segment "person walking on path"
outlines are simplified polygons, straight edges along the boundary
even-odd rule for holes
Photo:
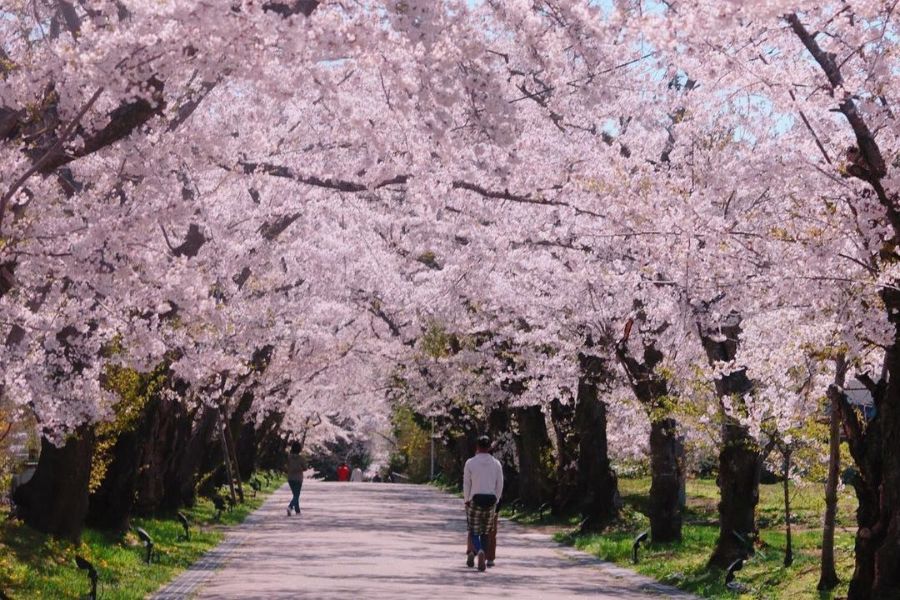
[[[358,467],[355,467],[352,471],[350,479],[351,482],[363,482],[364,479],[362,470]]]
[[[298,516],[301,512],[299,502],[305,468],[305,462],[301,454],[302,447],[300,443],[296,441],[292,443],[287,459],[287,463],[286,472],[288,481],[292,494],[292,499],[287,508],[287,516],[291,516],[294,510]]]
[[[490,454],[491,442],[489,436],[480,436],[477,441],[477,453],[465,463],[463,492],[467,516],[468,531],[473,545],[473,552],[467,552],[467,566],[473,566],[477,555],[478,571],[484,571],[487,567],[485,548],[487,537],[496,516],[496,511],[503,489],[503,473],[501,464]]]
[[[336,475],[339,482],[345,482],[349,481],[351,472],[349,467],[346,462],[342,462],[337,469]]]

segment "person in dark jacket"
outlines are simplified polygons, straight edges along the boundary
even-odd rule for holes
[[[287,459],[287,463],[286,472],[288,481],[293,497],[287,508],[287,516],[291,516],[294,510],[298,516],[301,512],[299,502],[305,468],[305,462],[301,454],[301,444],[296,441],[292,443]]]

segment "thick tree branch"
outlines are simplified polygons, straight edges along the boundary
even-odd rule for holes
[[[48,168],[54,161],[54,157],[58,155],[64,143],[70,138],[79,122],[97,101],[104,90],[101,86],[95,92],[78,113],[62,131],[54,144],[27,170],[14,182],[0,200],[0,233],[2,233],[3,222],[9,201],[32,175],[39,172],[46,173]]]
[[[472,192],[486,198],[502,200],[525,204],[552,206],[569,208],[573,210],[578,214],[585,214],[597,217],[602,217],[597,213],[579,208],[567,202],[548,199],[539,196],[523,195],[511,192],[507,189],[501,190],[491,190],[480,185],[460,180],[454,180],[452,184],[453,189],[460,189]]]
[[[894,237],[900,237],[900,214],[893,199],[889,198],[880,181],[887,173],[886,164],[875,138],[859,111],[851,95],[842,89],[844,84],[843,78],[834,54],[825,51],[801,22],[796,13],[790,13],[784,18],[820,67],[828,80],[832,93],[839,92],[844,95],[839,104],[839,111],[845,116],[851,127],[856,138],[860,156],[865,165],[861,172],[852,173],[871,185],[885,210],[894,232]]]
[[[176,115],[167,125],[167,131],[170,132],[174,131],[192,115],[202,102],[216,86],[221,79],[214,81],[204,81],[201,85],[200,89],[191,97],[183,101],[177,108]]]
[[[261,173],[276,177],[288,179],[312,186],[344,192],[357,193],[382,188],[391,185],[405,184],[408,180],[408,175],[400,175],[375,183],[370,186],[359,182],[330,178],[322,178],[315,176],[306,176],[298,173],[288,167],[269,163],[260,163],[244,161],[239,161],[238,164],[245,174]]]
[[[302,14],[308,18],[314,12],[319,5],[319,0],[294,0],[292,1],[270,1],[263,4],[263,10],[267,12],[273,12],[285,18],[298,14]]]

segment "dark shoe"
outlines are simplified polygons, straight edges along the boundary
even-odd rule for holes
[[[292,514],[292,510],[289,506],[287,509],[287,515],[289,518]]]
[[[485,555],[484,551],[480,551],[478,554],[478,570],[482,572],[486,570],[486,566]]]
[[[494,562],[493,560],[487,560],[486,563],[486,567],[489,568],[493,567],[495,563]]]
[[[475,566],[474,565],[475,556],[473,552],[469,552],[468,554],[467,552],[466,566],[470,568]]]

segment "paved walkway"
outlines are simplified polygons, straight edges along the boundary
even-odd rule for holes
[[[483,573],[465,567],[465,519],[460,500],[427,486],[361,483],[329,483],[306,481],[301,498],[302,516],[286,517],[284,510],[290,497],[286,486],[277,491],[251,518],[251,522],[235,530],[214,560],[187,571],[156,598],[297,598],[334,599],[461,598],[474,592],[480,598],[514,598],[518,600],[591,598],[652,599],[691,596],[553,542],[549,536],[501,521],[496,566]]]

